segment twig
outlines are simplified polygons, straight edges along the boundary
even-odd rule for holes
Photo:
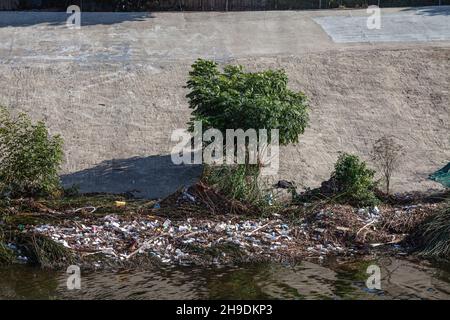
[[[393,235],[393,240],[391,241],[383,243],[374,243],[370,244],[370,246],[375,247],[381,246],[383,245],[394,244],[398,243],[402,241],[402,239],[400,239],[394,240],[395,239],[395,235]]]
[[[369,226],[375,223],[376,222],[378,221],[375,219],[374,219],[368,223],[362,227],[362,228],[357,231],[356,236],[358,236],[358,235],[361,231],[365,229]]]
[[[266,224],[251,231],[248,235],[251,235],[265,228],[274,222],[272,221]]]
[[[156,236],[155,236],[150,239],[146,241],[137,249],[125,257],[127,260],[134,256],[136,254],[142,249],[143,249],[149,245],[152,242],[156,239],[160,237],[165,235],[166,234],[161,234]]]
[[[94,213],[97,209],[98,208],[91,206],[87,206],[89,207],[84,207],[73,210],[72,213],[76,213],[83,210],[87,209],[91,209],[92,210],[88,213],[90,214]]]

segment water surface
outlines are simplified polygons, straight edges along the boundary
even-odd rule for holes
[[[219,267],[211,268],[189,267],[154,267],[145,271],[120,271],[112,272],[102,271],[82,273],[81,290],[69,291],[66,286],[67,276],[63,271],[50,271],[26,266],[0,267],[0,299],[7,299],[450,299],[450,268],[414,262],[395,258],[381,258],[373,261],[361,261],[349,263],[339,263],[335,261],[319,264],[304,262],[294,266],[273,263],[244,265],[237,267]],[[367,267],[371,264],[378,264],[381,269],[381,290],[369,290],[365,283],[368,276]]]

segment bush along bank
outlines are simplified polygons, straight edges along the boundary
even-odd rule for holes
[[[6,108],[0,106],[0,196],[7,197],[34,196],[41,195],[45,196],[57,193],[60,189],[58,171],[63,158],[62,143],[62,138],[57,135],[51,137],[46,126],[43,122],[33,123],[27,115],[22,113],[17,116],[13,116]]]

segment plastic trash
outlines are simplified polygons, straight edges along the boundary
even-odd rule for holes
[[[267,194],[265,198],[266,198],[266,200],[269,206],[272,206],[273,204],[273,202],[274,198],[272,193],[268,193],[270,194]]]
[[[163,224],[163,228],[166,229],[170,227],[171,223],[171,222],[168,218]]]
[[[122,207],[126,206],[126,202],[124,201],[115,201],[115,206],[118,207]]]
[[[375,207],[373,207],[370,211],[371,214],[375,215],[379,215],[381,211],[380,210],[376,205]]]
[[[193,203],[197,202],[196,201],[195,197],[187,192],[187,190],[184,190],[182,193],[182,198],[185,200],[187,200]]]
[[[336,231],[354,231],[354,227],[348,228],[345,220],[339,220],[335,223],[328,208],[315,214],[316,219],[300,220],[294,223],[281,217],[260,218],[216,217],[212,218],[195,216],[182,220],[172,220],[152,215],[119,215],[115,214],[107,215],[102,218],[83,215],[77,220],[66,220],[62,223],[57,225],[48,225],[28,226],[33,232],[45,235],[77,252],[101,252],[118,261],[132,259],[135,255],[142,254],[153,256],[164,263],[183,263],[196,262],[202,250],[189,251],[191,246],[195,248],[211,248],[215,246],[232,244],[238,246],[247,256],[258,255],[266,257],[289,254],[293,251],[298,250],[309,256],[326,255],[330,253],[348,254],[348,247],[332,237]],[[215,257],[218,264],[229,259],[232,255],[220,255],[207,260],[209,264]],[[361,216],[355,218],[360,223],[365,223]],[[340,212],[333,209],[337,218]],[[364,215],[369,214],[369,210],[364,211]],[[329,238],[330,233],[332,242]]]
[[[226,231],[227,225],[226,223],[218,223],[215,227],[215,231],[220,232],[224,231],[225,229]]]
[[[182,225],[178,227],[178,231],[181,232],[188,231],[189,229],[189,227],[185,225]]]

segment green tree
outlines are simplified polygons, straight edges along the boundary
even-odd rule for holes
[[[202,131],[214,128],[220,131],[224,136],[227,129],[246,131],[253,128],[258,135],[258,129],[267,129],[268,143],[272,142],[270,133],[272,129],[278,129],[279,144],[284,145],[298,142],[299,135],[304,133],[309,119],[308,114],[308,99],[303,93],[290,91],[287,86],[288,78],[283,70],[269,70],[253,73],[244,71],[243,66],[224,66],[223,71],[219,70],[217,63],[207,60],[198,59],[192,66],[187,84],[190,91],[187,96],[192,113],[189,130],[194,132],[194,121],[202,121]],[[262,208],[264,203],[271,205],[271,201],[266,201],[266,196],[259,186],[260,165],[249,164],[249,153],[246,153],[245,164],[231,167],[210,168],[206,170],[209,175],[207,181],[232,198],[249,203],[256,204]],[[236,151],[237,145],[235,140],[234,145]]]
[[[228,129],[268,129],[279,129],[279,141],[281,145],[298,142],[299,135],[303,134],[308,122],[308,102],[306,96],[300,92],[296,93],[287,88],[288,78],[284,70],[269,70],[255,73],[245,72],[242,66],[225,66],[222,73],[218,68],[217,63],[207,60],[198,59],[192,66],[187,84],[190,91],[187,95],[190,107],[193,111],[189,129],[193,131],[193,121],[202,121],[203,130],[214,128],[220,130],[223,134]]]
[[[25,195],[50,194],[57,190],[60,185],[58,171],[63,158],[62,144],[62,140],[59,135],[53,136],[49,135],[47,128],[43,122],[32,123],[31,119],[24,113],[19,114],[17,117],[13,117],[6,108],[0,107],[0,194],[10,193],[14,196]]]

